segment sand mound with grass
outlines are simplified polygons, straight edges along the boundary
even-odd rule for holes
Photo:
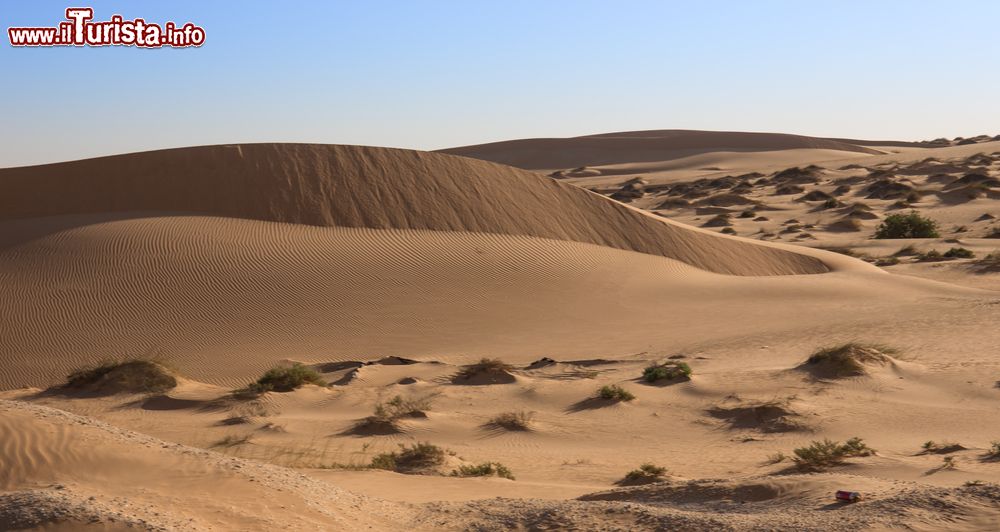
[[[452,384],[471,385],[510,384],[516,382],[517,378],[511,371],[511,366],[497,359],[483,359],[476,363],[464,366],[452,379]]]
[[[824,378],[840,378],[867,375],[870,367],[881,367],[893,362],[888,355],[894,351],[884,346],[873,346],[851,343],[835,347],[822,349],[813,354],[800,367],[816,376]]]
[[[99,395],[108,395],[122,393],[161,393],[176,387],[178,382],[172,371],[155,361],[140,359],[133,359],[120,362],[105,362],[97,365],[77,369],[68,376],[67,381],[60,391],[71,393],[75,392]]]

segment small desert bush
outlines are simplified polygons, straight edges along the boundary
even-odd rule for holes
[[[229,435],[214,443],[212,447],[230,448],[249,443],[254,435],[251,434],[246,434],[242,435]]]
[[[662,380],[672,380],[680,378],[690,378],[692,371],[691,367],[685,362],[667,362],[669,363],[655,365],[645,368],[643,375],[643,379],[648,382],[654,382]]]
[[[514,368],[508,364],[499,359],[482,358],[479,362],[463,366],[456,375],[457,379],[467,380],[482,374],[490,374],[501,373],[509,371]]]
[[[966,248],[957,247],[953,247],[944,253],[943,256],[946,258],[974,258],[975,256],[974,252]]]
[[[428,442],[421,442],[407,446],[401,443],[399,451],[379,454],[373,457],[370,468],[382,469],[400,472],[410,472],[431,469],[444,463],[446,454],[446,450]]]
[[[781,452],[777,452],[768,456],[765,463],[770,465],[777,464],[783,462],[788,459],[788,456]]]
[[[879,239],[922,238],[936,238],[940,236],[937,223],[933,220],[923,216],[914,210],[907,214],[898,213],[887,216],[877,228],[874,238]]]
[[[928,441],[922,445],[922,454],[946,454],[955,452],[966,449],[965,447],[957,443],[951,442],[942,442]]]
[[[269,370],[255,382],[248,386],[247,391],[257,394],[273,391],[278,392],[290,392],[306,384],[312,384],[320,386],[327,386],[320,374],[313,369],[299,363],[286,367],[276,367]]]
[[[472,477],[495,476],[515,480],[514,476],[508,467],[498,462],[487,462],[476,465],[461,465],[450,473],[450,476],[457,477]]]
[[[792,460],[799,469],[808,470],[821,470],[844,463],[846,458],[868,456],[872,455],[876,452],[867,446],[862,439],[856,437],[850,439],[843,443],[837,442],[827,439],[820,441],[814,441],[808,446],[795,449]]]
[[[806,366],[812,366],[827,376],[836,377],[845,377],[865,375],[865,364],[885,364],[889,360],[886,354],[894,354],[895,350],[884,346],[866,345],[855,343],[848,343],[838,346],[821,349],[810,356],[806,362]]]
[[[940,252],[936,250],[931,250],[924,253],[919,254],[914,258],[918,262],[935,262],[939,261],[946,260],[944,256]]]
[[[618,482],[621,485],[627,485],[646,484],[656,482],[662,480],[667,473],[667,469],[663,467],[657,466],[651,463],[644,463],[637,469],[628,472],[622,480]]]
[[[376,403],[373,415],[363,419],[356,423],[353,432],[393,433],[401,431],[397,421],[405,418],[415,418],[426,417],[426,411],[431,409],[432,396],[405,399],[398,395],[384,403]]]
[[[635,396],[630,392],[618,385],[608,385],[601,387],[598,391],[598,397],[602,399],[618,401],[631,401],[635,399]]]
[[[1000,441],[993,441],[990,448],[985,454],[985,458],[989,460],[1000,460]]]
[[[894,256],[885,257],[879,258],[873,263],[877,266],[882,267],[897,265],[900,262],[898,258]]]
[[[109,361],[75,370],[68,376],[65,388],[103,394],[124,393],[159,393],[176,387],[178,381],[162,363],[147,359],[130,359],[122,361]]]
[[[488,426],[515,431],[525,431],[530,430],[530,426],[535,415],[531,412],[521,411],[512,411],[499,414],[491,419],[487,424]]]

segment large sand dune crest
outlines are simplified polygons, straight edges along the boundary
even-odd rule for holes
[[[347,146],[290,144],[256,144],[173,149],[38,166],[0,170],[0,221],[64,215],[149,212],[192,213],[321,226],[475,232],[529,236],[581,242],[669,257],[712,272],[745,275],[820,273],[828,270],[821,260],[805,255],[690,230],[605,199],[584,190],[512,168],[464,158],[417,151]]]
[[[628,163],[657,162],[709,152],[750,152],[792,150],[832,150],[844,152],[844,156],[882,153],[856,141],[837,140],[778,133],[723,132],[687,130],[652,130],[601,134],[567,138],[522,139],[444,149],[439,152],[492,161],[525,169],[552,169],[569,168],[581,165],[598,166]]]

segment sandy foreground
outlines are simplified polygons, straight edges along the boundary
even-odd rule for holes
[[[640,132],[567,139],[536,139],[428,153],[378,148],[310,145],[251,145],[184,148],[0,171],[0,508],[0,529],[303,530],[683,529],[688,530],[1000,529],[1000,461],[990,454],[1000,437],[1000,268],[986,257],[999,247],[1000,142],[945,146],[737,133]],[[127,356],[156,358],[179,376],[176,388],[141,394],[83,393],[59,387],[73,369]],[[880,347],[887,356],[846,379],[817,374],[805,361],[818,349],[852,342]],[[826,439],[841,441],[858,436],[876,452],[813,472],[794,466],[792,450]],[[248,397],[232,395],[270,368],[298,362],[317,370],[327,384]],[[376,456],[421,441],[447,449],[442,463],[413,475],[368,468]],[[886,215],[913,209],[940,222],[940,239],[872,240],[872,233]],[[397,396],[421,407],[386,427],[362,423]],[[691,378],[646,383],[643,369],[669,360],[691,365]],[[449,473],[483,463],[502,463],[515,477],[456,477]],[[623,485],[625,474],[647,462],[666,469],[656,483]],[[508,366],[467,379],[456,375],[481,358],[499,358]],[[618,402],[595,397],[598,388],[615,384],[636,398]],[[927,252],[966,248],[974,257],[937,261]],[[524,413],[521,431],[493,422],[502,413]],[[861,492],[858,504],[836,503],[837,489]]]

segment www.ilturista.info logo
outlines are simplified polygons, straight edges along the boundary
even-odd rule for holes
[[[65,10],[66,21],[60,22],[57,27],[8,27],[8,34],[11,45],[17,47],[86,46],[107,46],[116,45],[149,48],[172,47],[199,47],[205,42],[206,34],[204,29],[189,22],[181,26],[169,21],[162,26],[155,23],[147,23],[144,19],[124,20],[121,15],[113,15],[109,21],[93,22],[93,9],[72,7]]]

